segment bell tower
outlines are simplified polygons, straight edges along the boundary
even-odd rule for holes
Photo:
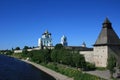
[[[63,35],[61,38],[61,44],[64,46],[68,46],[67,39],[67,37]]]

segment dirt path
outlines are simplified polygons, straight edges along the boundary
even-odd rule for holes
[[[88,71],[84,72],[86,73],[98,76],[105,79],[110,80],[110,74],[108,70],[102,71],[97,70],[95,71]]]

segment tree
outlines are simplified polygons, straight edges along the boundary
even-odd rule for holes
[[[6,55],[12,55],[14,53],[10,50],[7,50]]]
[[[61,49],[58,57],[60,62],[61,60],[62,62],[62,63],[67,65],[71,65],[72,59],[72,54],[70,53],[71,52],[65,49]]]
[[[23,49],[22,52],[22,57],[27,57],[28,52],[27,49]]]
[[[54,49],[51,54],[51,57],[52,61],[56,63],[57,61],[58,63],[58,55],[59,51],[55,49]]]
[[[53,49],[51,53],[51,57],[52,61],[56,62],[54,63],[58,62],[61,62],[61,58],[62,52],[61,52],[63,48],[63,45],[61,44],[56,44],[55,48]]]
[[[108,57],[108,61],[107,59],[108,62],[107,67],[110,71],[111,75],[111,78],[113,78],[113,74],[115,70],[114,71],[114,67],[116,67],[116,59],[114,55],[112,54],[111,53]]]
[[[92,70],[95,70],[96,69],[95,64],[88,62],[86,62],[85,70],[90,70],[88,71]]]
[[[20,47],[16,47],[15,50],[20,50]]]
[[[42,57],[42,62],[43,62],[47,63],[51,61],[51,54],[49,49],[44,49],[46,50],[40,50],[40,53]]]
[[[73,57],[72,58],[74,65],[75,66],[80,68],[84,68],[86,64],[84,56],[78,53],[73,53]]]
[[[31,51],[30,53],[28,53],[32,61],[36,62],[37,63],[41,63],[42,61],[42,55],[40,50],[35,50]]]
[[[24,46],[24,47],[22,51],[22,57],[27,57],[28,53],[27,49],[30,48],[28,46]]]
[[[29,56],[33,62],[34,61],[38,63],[45,62],[43,63],[47,63],[51,61],[51,53],[49,49],[43,49],[45,50],[41,49],[43,50],[35,50],[28,52],[27,56],[28,54],[28,58]]]
[[[23,50],[24,49],[29,49],[29,47],[28,46],[24,46]]]
[[[55,49],[57,49],[58,50],[63,48],[63,45],[61,44],[56,44]]]

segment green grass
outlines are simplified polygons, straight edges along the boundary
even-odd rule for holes
[[[14,58],[22,59],[21,53],[15,53],[10,56],[12,57],[16,57]]]
[[[106,80],[99,77],[85,73],[83,73],[83,72],[76,69],[71,68],[66,66],[63,66],[59,64],[51,63],[46,64],[42,63],[41,65],[42,65],[55,71],[67,76],[74,78],[74,80]]]
[[[104,67],[103,67],[96,67],[96,71],[97,70],[103,71],[108,69]]]

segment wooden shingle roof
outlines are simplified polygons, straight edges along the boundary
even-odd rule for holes
[[[103,24],[102,30],[101,31],[94,45],[94,46],[105,45],[120,45],[120,40],[118,36],[113,29],[112,26],[111,22],[107,19],[109,18],[106,18]]]

